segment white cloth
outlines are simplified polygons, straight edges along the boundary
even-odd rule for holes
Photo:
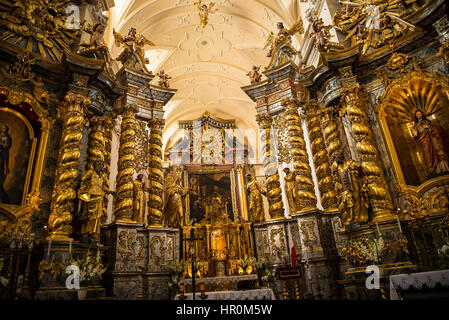
[[[268,288],[263,288],[259,289],[240,291],[226,291],[208,292],[204,292],[207,296],[206,300],[275,300],[274,294],[272,290]],[[193,300],[193,293],[185,294],[187,300]],[[199,291],[195,296],[196,300],[201,300]],[[175,296],[175,300],[179,300],[179,294]]]
[[[222,283],[226,282],[227,283],[231,282],[237,284],[237,281],[238,282],[242,280],[257,280],[258,278],[257,274],[252,274],[250,275],[226,276],[220,277],[208,277],[204,278],[204,283],[207,284],[218,283]],[[191,285],[192,283],[192,279],[185,279],[184,281],[185,285]],[[200,278],[196,278],[196,283],[197,287],[199,286]]]
[[[399,300],[399,297],[397,293],[397,289],[407,290],[411,287],[418,289],[420,289],[425,285],[430,288],[434,288],[438,284],[444,286],[449,287],[449,270],[441,270],[439,271],[435,271],[418,273],[394,275],[390,276],[390,300]]]

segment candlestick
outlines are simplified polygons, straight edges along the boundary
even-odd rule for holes
[[[72,249],[72,243],[70,240],[69,245],[69,255],[71,255]]]
[[[52,240],[49,240],[47,254],[47,258],[49,258],[51,247]]]
[[[402,230],[399,217],[398,216],[397,220],[400,233],[402,233]]]
[[[381,235],[380,232],[379,226],[377,222],[376,221],[376,226],[379,237]]]

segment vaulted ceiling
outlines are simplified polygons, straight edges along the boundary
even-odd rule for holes
[[[263,47],[269,33],[276,30],[276,23],[282,20],[288,28],[296,21],[300,12],[298,0],[214,0],[217,12],[209,16],[209,24],[203,29],[200,25],[198,9],[194,4],[195,0],[115,0],[116,6],[109,12],[110,20],[110,27],[125,35],[131,26],[158,46],[145,48],[150,63],[147,67],[155,73],[162,69],[172,77],[170,86],[179,90],[165,108],[166,126],[164,132],[164,144],[173,144],[181,133],[177,129],[177,120],[187,120],[199,118],[206,110],[215,116],[226,119],[236,119],[236,126],[242,130],[257,129],[255,118],[255,105],[239,87],[249,84],[247,73],[253,65],[265,66],[268,62]],[[113,56],[119,54],[119,49],[112,45],[112,39],[109,39]],[[299,47],[300,36],[294,39],[294,45]],[[203,2],[208,5],[211,1],[207,0]]]

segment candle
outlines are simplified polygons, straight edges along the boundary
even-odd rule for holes
[[[402,231],[400,221],[398,216],[397,220],[400,233],[402,233]]]
[[[380,230],[377,222],[376,221],[376,226],[379,237],[381,235],[380,232]]]
[[[180,285],[180,296],[184,296],[185,287],[184,286],[184,280],[185,279],[181,280]]]
[[[70,240],[69,247],[69,255],[71,255],[72,249],[72,243]]]
[[[205,292],[205,285],[204,280],[205,279],[201,278],[200,283],[200,292],[203,296]]]
[[[47,258],[49,258],[51,246],[52,241],[50,240],[49,239],[47,254]]]

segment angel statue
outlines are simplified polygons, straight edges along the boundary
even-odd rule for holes
[[[267,57],[271,58],[270,62],[267,68],[274,67],[279,65],[285,62],[285,58],[292,60],[294,56],[298,55],[298,51],[292,46],[291,40],[291,36],[298,32],[303,33],[303,24],[301,18],[299,17],[296,23],[289,29],[285,28],[283,22],[278,22],[277,26],[278,32],[276,36],[272,31],[270,34],[264,46],[264,49],[270,48]]]
[[[315,41],[314,47],[317,51],[322,52],[327,52],[333,50],[340,50],[344,48],[341,44],[329,41],[331,37],[329,30],[334,27],[331,25],[325,26],[322,19],[318,17],[317,11],[312,15],[311,24],[311,34]]]
[[[94,25],[87,24],[87,26],[84,21],[80,26],[81,30],[91,35],[88,42],[81,42],[80,46],[83,47],[78,50],[77,54],[84,56],[94,55],[97,58],[102,59],[109,63],[112,61],[108,48],[104,40],[104,36],[105,28],[102,24],[98,23]]]
[[[155,46],[153,42],[144,37],[142,34],[138,34],[135,28],[131,28],[126,36],[123,36],[115,31],[115,28],[113,31],[115,41],[115,45],[119,47],[123,45],[125,49],[125,54],[123,52],[117,59],[121,61],[123,65],[127,66],[140,71],[139,69],[143,69],[143,71],[150,72],[145,68],[145,64],[149,64],[149,61],[144,55],[143,47],[146,45]],[[133,53],[137,59],[131,58],[126,53]]]
[[[200,1],[195,2],[194,5],[197,6],[200,11],[199,12],[201,27],[204,28],[208,23],[209,14],[212,14],[219,10],[216,10],[218,9],[213,10],[215,3],[213,2],[210,3],[209,7],[205,4],[202,3],[202,0],[198,0]]]

